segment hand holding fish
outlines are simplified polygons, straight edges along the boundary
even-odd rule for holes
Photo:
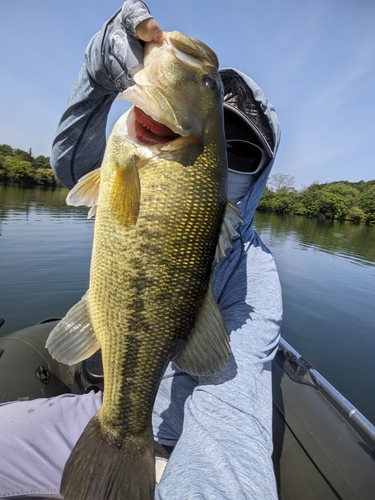
[[[163,34],[160,27],[152,17],[147,7],[143,2],[127,0],[122,7],[102,28],[92,39],[88,46],[86,54],[86,63],[92,78],[105,89],[112,92],[120,92],[133,84],[133,77],[143,66],[143,48],[139,40],[146,42],[158,42]],[[97,54],[100,47],[101,54]]]
[[[162,36],[162,30],[153,18],[147,19],[143,21],[136,27],[136,31],[137,37],[146,42],[158,42]]]

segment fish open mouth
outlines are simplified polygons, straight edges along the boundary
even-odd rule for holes
[[[151,116],[147,115],[144,111],[136,106],[133,109],[134,127],[134,131],[137,142],[147,145],[165,144],[181,136],[175,133],[165,125],[154,120]]]

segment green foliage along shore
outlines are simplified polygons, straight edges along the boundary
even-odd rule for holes
[[[355,183],[343,181],[321,184],[315,183],[298,191],[293,187],[295,179],[291,176],[283,174],[273,174],[270,178],[258,207],[259,211],[276,213],[282,215],[300,215],[305,217],[351,221],[355,223],[362,223],[375,225],[375,181],[362,181]],[[15,148],[3,143],[0,147],[0,182],[21,184],[25,185],[62,186],[50,166],[50,158],[41,155],[34,158],[31,148],[28,152]]]
[[[34,158],[31,148],[28,152],[18,149],[14,149],[5,143],[0,146],[0,182],[11,183],[16,183],[26,185],[62,186],[52,170],[50,164],[50,158],[40,155]]]
[[[362,181],[354,183],[346,181],[332,182],[323,184],[315,183],[298,191],[292,186],[289,178],[289,182],[279,184],[277,189],[272,190],[267,186],[258,207],[259,211],[271,212],[283,215],[299,215],[307,217],[336,220],[346,220],[356,223],[375,225],[375,181]],[[271,175],[269,187],[275,186]],[[287,182],[289,176],[284,176]]]

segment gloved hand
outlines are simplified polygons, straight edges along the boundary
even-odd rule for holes
[[[162,30],[152,17],[146,4],[141,0],[125,0],[122,9],[115,14],[90,41],[85,54],[85,62],[89,73],[94,82],[110,92],[121,92],[133,83],[133,77],[143,66],[143,48],[140,41],[158,41],[162,35]]]

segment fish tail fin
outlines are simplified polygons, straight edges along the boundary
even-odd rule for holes
[[[154,499],[155,471],[154,444],[151,427],[143,435],[132,436],[128,439],[122,440],[120,445],[116,444],[116,440],[111,441],[103,431],[97,415],[89,423],[74,448],[67,462],[62,476],[61,491],[64,500],[150,500]]]

